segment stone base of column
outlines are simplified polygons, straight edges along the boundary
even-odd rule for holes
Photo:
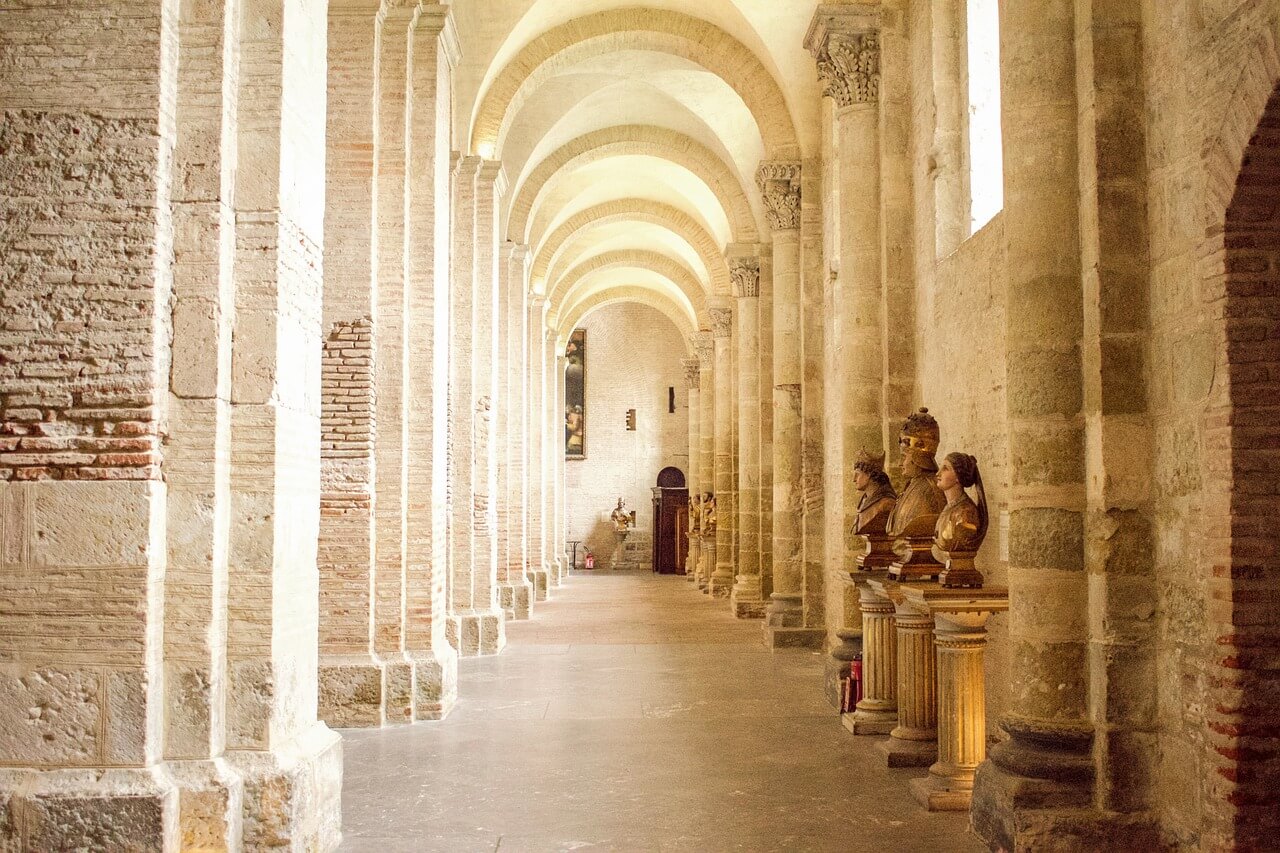
[[[81,850],[177,850],[180,842],[179,791],[174,779],[160,766],[145,769],[83,770],[61,770],[49,771],[0,769],[0,850],[26,851]]]
[[[909,767],[929,767],[937,760],[937,751],[936,732],[927,739],[909,739],[898,734],[900,727],[894,729],[887,740],[876,744],[877,750],[885,757],[887,766],[892,768]]]
[[[851,662],[861,650],[862,632],[860,628],[842,628],[836,631],[839,642],[829,652],[824,663],[824,692],[829,703],[836,708],[840,707],[842,696],[841,681],[849,675]]]
[[[534,598],[532,586],[526,581],[518,581],[498,586],[498,600],[506,618],[512,620],[524,620],[531,617]]]
[[[885,735],[891,732],[897,725],[897,710],[876,710],[864,709],[860,703],[854,712],[842,714],[841,719],[843,727],[852,734],[861,736],[872,735]]]
[[[325,655],[320,658],[318,677],[318,717],[334,728],[370,728],[413,722],[412,668],[407,660],[384,659],[371,655]]]
[[[446,625],[446,636],[450,644],[462,658],[496,655],[505,647],[505,620],[501,611],[467,611],[451,614]]]
[[[546,567],[542,567],[529,570],[530,577],[534,599],[536,601],[544,601],[548,599],[551,582],[550,577],[551,571]]]
[[[825,638],[824,629],[806,628],[803,624],[803,600],[801,594],[773,593],[765,613],[764,636],[765,645],[771,649],[796,648],[820,648]]]
[[[163,765],[178,786],[178,802],[180,850],[242,850],[243,796],[243,782],[235,771],[222,759],[206,760],[168,761]]]
[[[248,850],[284,848],[331,852],[341,840],[340,800],[342,771],[342,747],[339,735],[318,721],[289,743],[272,751],[238,750],[228,752],[227,760],[243,780],[243,847]]]
[[[734,570],[731,564],[722,563],[717,565],[709,581],[708,591],[714,598],[730,598],[734,583]]]
[[[407,655],[413,668],[414,720],[419,721],[444,719],[457,701],[457,668],[458,657],[455,650],[447,646],[443,649],[420,652],[411,652]]]
[[[568,568],[566,559],[561,556],[553,560],[549,568],[549,572],[550,582],[553,587],[560,587],[568,576]]]
[[[731,607],[735,617],[741,619],[759,619],[765,616],[766,605],[761,588],[761,579],[759,573],[750,575],[739,575],[730,596]]]
[[[910,787],[917,802],[928,811],[969,811],[972,799],[973,777],[966,779],[936,775],[932,770],[927,778],[911,780]]]

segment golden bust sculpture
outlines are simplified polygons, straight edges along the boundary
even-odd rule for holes
[[[983,577],[974,564],[974,559],[987,533],[989,520],[985,492],[976,458],[970,455],[956,452],[947,455],[937,477],[937,486],[946,494],[947,504],[937,519],[933,548],[935,558],[946,563],[939,579],[942,585],[950,587],[982,587]],[[973,500],[967,493],[968,488],[974,488],[977,500]]]
[[[702,503],[703,509],[703,524],[702,529],[705,534],[715,535],[717,523],[716,518],[716,501],[714,495],[708,492],[704,494]]]
[[[690,499],[688,514],[688,531],[691,536],[700,532],[701,516],[701,499],[699,495],[695,495]]]
[[[885,454],[871,454],[863,448],[854,467],[855,486],[862,493],[858,504],[853,533],[866,539],[866,550],[855,559],[858,569],[869,570],[888,567],[896,557],[892,549],[893,537],[886,535],[886,527],[889,517],[897,503],[897,494],[883,469]]]
[[[610,516],[615,527],[615,531],[624,533],[628,531],[632,523],[632,516],[624,510],[624,500],[619,498],[616,506]]]
[[[897,539],[899,559],[890,567],[890,576],[897,579],[936,577],[943,567],[932,555],[932,541],[938,515],[946,505],[946,498],[935,482],[934,477],[938,470],[935,456],[940,440],[940,427],[925,407],[907,418],[900,433],[899,444],[902,451],[901,472],[908,482],[887,520],[886,533]]]

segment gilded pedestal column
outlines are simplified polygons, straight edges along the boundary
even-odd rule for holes
[[[890,767],[927,766],[933,763],[937,755],[937,673],[933,639],[933,619],[931,615],[905,599],[900,585],[892,582],[872,582],[873,586],[891,599],[895,607],[895,624],[897,637],[896,672],[898,720],[887,741],[878,744]]]
[[[714,453],[716,516],[716,558],[707,590],[715,597],[729,597],[734,580],[733,546],[734,520],[733,458],[735,450],[732,434],[732,310],[727,304],[710,308],[714,346],[715,368],[715,449]]]
[[[897,724],[898,714],[897,693],[897,637],[895,609],[892,601],[872,587],[865,579],[858,582],[860,610],[862,615],[863,674],[863,696],[852,713],[844,714],[842,721],[845,727],[856,735],[881,735],[890,733]],[[878,576],[885,577],[882,571]]]

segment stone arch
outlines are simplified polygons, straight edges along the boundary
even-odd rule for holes
[[[492,81],[478,107],[471,136],[471,151],[493,151],[484,155],[500,158],[508,123],[530,93],[549,77],[581,60],[622,50],[643,50],[680,57],[707,69],[736,91],[755,118],[769,159],[796,159],[801,153],[788,105],[777,82],[753,52],[723,30],[702,20],[676,12],[627,7],[583,16],[549,30],[523,48]]]
[[[626,125],[609,128],[584,135],[560,148],[541,162],[521,185],[512,204],[507,232],[519,240],[527,240],[532,212],[548,183],[561,171],[616,156],[629,155],[647,155],[662,158],[687,169],[705,183],[718,198],[728,218],[736,242],[757,242],[758,228],[747,194],[729,166],[710,149],[684,134],[664,128],[641,125]]]
[[[1206,190],[1205,294],[1218,325],[1219,375],[1204,418],[1204,469],[1220,480],[1207,488],[1206,536],[1208,617],[1208,695],[1206,704],[1205,801],[1223,803],[1221,808],[1205,810],[1204,841],[1209,846],[1247,850],[1269,846],[1280,825],[1273,794],[1280,782],[1280,728],[1275,709],[1280,680],[1274,661],[1280,656],[1280,569],[1280,537],[1274,522],[1280,514],[1280,485],[1275,478],[1276,447],[1280,447],[1280,407],[1275,384],[1280,374],[1280,179],[1280,66],[1270,36],[1258,45],[1260,54],[1246,64],[1217,138],[1205,148]],[[1229,183],[1223,171],[1235,169]]]
[[[635,286],[621,286],[600,292],[572,306],[557,320],[557,351],[562,351],[567,343],[569,334],[591,313],[608,305],[623,302],[631,302],[645,305],[661,312],[671,320],[680,333],[685,345],[687,355],[692,355],[690,338],[698,329],[685,310],[670,299],[651,289]]]
[[[700,323],[706,319],[708,306],[705,291],[695,275],[680,263],[658,252],[646,250],[621,250],[596,256],[576,266],[559,279],[549,290],[548,297],[552,310],[556,310],[577,284],[589,275],[596,272],[624,267],[647,269],[668,279],[682,291],[689,300]]]
[[[714,237],[699,223],[686,213],[670,205],[643,199],[621,199],[589,208],[572,216],[558,227],[544,240],[536,253],[531,269],[532,280],[545,279],[556,255],[573,236],[592,226],[630,220],[646,222],[667,228],[687,241],[695,249],[707,270],[711,280],[713,294],[730,295],[730,277],[727,263]]]

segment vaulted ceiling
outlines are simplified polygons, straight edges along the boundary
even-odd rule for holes
[[[549,313],[562,338],[593,309],[620,301],[644,302],[662,311],[685,333],[709,327],[708,305],[731,294],[726,253],[749,252],[768,234],[755,172],[762,159],[798,160],[815,150],[820,94],[814,63],[801,44],[818,0],[650,0],[642,7],[609,0],[478,0],[453,6],[464,56],[456,77],[457,149],[504,163],[509,185],[501,216],[505,238],[531,247],[531,289],[549,297]]]

